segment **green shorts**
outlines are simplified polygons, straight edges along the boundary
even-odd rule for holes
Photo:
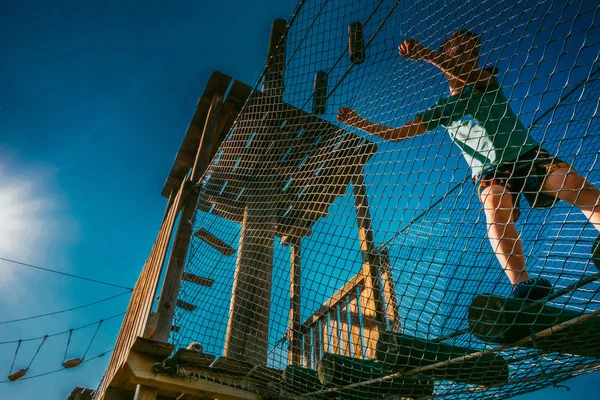
[[[570,167],[569,164],[552,155],[545,150],[538,147],[527,152],[514,161],[504,163],[492,170],[485,171],[480,175],[473,178],[473,182],[478,188],[478,195],[486,187],[494,185],[499,185],[505,187],[513,195],[513,203],[515,207],[514,220],[516,221],[519,215],[520,194],[523,194],[526,199],[531,206],[537,208],[545,208],[554,205],[558,199],[554,196],[549,195],[540,191],[544,180],[548,174],[560,168]]]

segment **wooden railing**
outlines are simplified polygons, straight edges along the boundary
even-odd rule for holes
[[[301,360],[300,364],[307,368],[316,368],[318,362],[324,353],[328,352],[361,359],[374,357],[376,343],[380,332],[387,330],[400,332],[400,328],[398,308],[393,281],[389,267],[387,252],[380,252],[376,257],[379,274],[374,278],[379,279],[383,292],[380,308],[386,310],[384,319],[380,320],[375,314],[373,304],[376,300],[373,295],[373,291],[369,289],[371,277],[364,268],[352,278],[330,298],[301,325],[299,334],[300,348],[301,354],[290,354],[290,364],[297,364],[297,360]]]

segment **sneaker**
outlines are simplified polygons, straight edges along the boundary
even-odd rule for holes
[[[531,279],[522,282],[514,286],[512,293],[512,297],[516,299],[520,299],[533,301],[538,300],[544,300],[553,293],[553,289],[551,283],[547,280],[543,278],[539,278],[535,279]]]

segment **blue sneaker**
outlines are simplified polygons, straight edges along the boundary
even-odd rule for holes
[[[543,278],[539,278],[535,279],[531,279],[522,282],[514,286],[512,293],[512,297],[516,299],[520,299],[533,301],[538,300],[544,300],[553,293],[553,289],[551,283],[547,280]]]

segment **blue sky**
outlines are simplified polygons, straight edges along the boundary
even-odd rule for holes
[[[252,2],[179,2],[169,5],[123,1],[110,5],[75,2],[10,2],[0,16],[1,53],[0,82],[0,256],[132,287],[154,240],[166,202],[159,194],[196,104],[211,71],[219,70],[252,85],[265,61],[270,22],[276,18],[288,18],[297,1],[264,1]],[[123,290],[30,270],[0,261],[0,322],[78,306],[120,294]],[[63,399],[75,385],[96,388],[108,361],[107,356],[71,370],[30,380],[0,384],[0,397],[8,399]],[[0,342],[35,337],[85,325],[124,311],[129,297],[125,295],[86,309],[25,322],[0,325]],[[406,101],[389,114],[402,90],[392,90],[378,100],[376,90],[396,81],[392,74],[383,72],[379,81],[361,80],[360,75],[353,75],[344,89],[330,100],[335,104],[349,104],[364,110],[389,101],[374,117],[396,121],[399,116],[418,111],[417,100]],[[64,335],[48,339],[27,376],[59,369],[68,337]],[[376,44],[377,54],[393,51],[397,44],[388,38],[425,31],[421,40],[438,40],[431,32],[439,26],[407,28],[400,11],[383,40]],[[522,398],[577,398],[591,394],[592,375],[572,380],[570,392],[552,388]],[[112,348],[121,320],[116,318],[103,324],[88,354],[89,358]],[[95,325],[75,332],[66,358],[81,356],[94,332]],[[296,91],[290,101],[301,103],[312,79],[302,65],[291,65],[304,89]],[[15,363],[16,369],[26,366],[40,341],[24,342]],[[531,80],[536,70],[516,71],[505,61],[507,84]],[[0,374],[8,375],[16,344],[3,344],[0,359]],[[424,105],[441,92],[431,71],[424,78],[430,87]],[[381,160],[406,157],[404,150],[382,146]],[[393,232],[398,225],[381,216],[379,228],[382,233]],[[396,68],[389,71],[406,71],[405,60],[376,64]],[[398,218],[408,218],[423,205],[406,204],[407,215],[391,214]],[[325,62],[327,52],[318,52],[310,68]],[[512,97],[519,104],[525,104],[523,92],[517,90]],[[286,295],[284,272],[275,283]],[[532,106],[522,106],[527,119],[530,123]],[[349,212],[341,202],[337,216]],[[318,32],[327,32],[327,24],[322,20]],[[372,10],[368,7],[358,12],[359,18]],[[553,104],[559,96],[551,93],[548,103]],[[515,38],[503,38],[507,43],[516,44]],[[325,12],[335,16],[333,5]],[[385,210],[374,201],[374,210]],[[331,106],[326,117],[334,118]],[[308,44],[318,43],[316,34]]]
[[[275,18],[287,18],[295,7],[296,1],[220,2],[184,1],[169,4],[127,1],[112,3],[65,1],[17,1],[4,3],[0,15],[0,185],[0,256],[129,286],[133,286],[156,235],[167,201],[159,195],[204,86],[212,70],[219,70],[252,85],[265,62],[270,24]],[[0,262],[0,321],[66,309],[119,294],[124,290],[66,278]],[[74,369],[45,377],[0,385],[1,399],[64,399],[75,385],[96,388],[109,358],[105,357]],[[28,322],[0,325],[0,341],[41,336],[94,322],[126,310],[128,295],[92,307]],[[60,368],[68,336],[48,339],[27,376]],[[88,357],[111,349],[120,325],[118,318],[104,323],[89,352]],[[79,357],[87,345],[95,327],[74,332],[68,357]],[[0,375],[7,377],[16,344],[1,345]],[[39,342],[24,342],[14,367],[25,367]]]

